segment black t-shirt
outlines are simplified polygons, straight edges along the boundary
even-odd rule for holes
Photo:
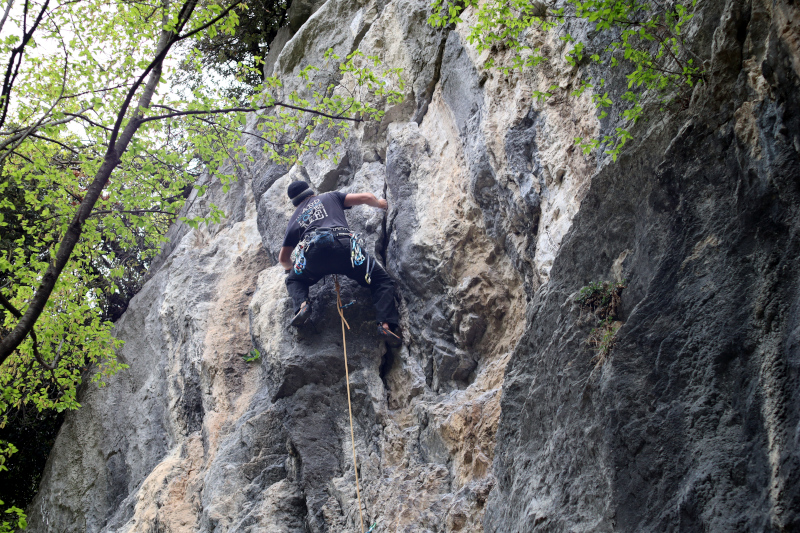
[[[351,208],[344,206],[345,193],[334,191],[316,196],[312,196],[303,200],[292,215],[283,242],[283,246],[295,247],[310,228],[331,228],[342,227],[347,228],[348,224],[343,210]]]

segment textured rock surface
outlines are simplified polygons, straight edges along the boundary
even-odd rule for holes
[[[589,97],[531,102],[530,91],[574,84],[577,72],[554,61],[537,72],[505,78],[479,68],[485,58],[466,44],[466,24],[444,32],[425,25],[427,1],[331,0],[299,4],[296,22],[275,46],[270,68],[287,80],[332,47],[340,56],[358,48],[404,70],[410,94],[378,124],[354,126],[336,161],[309,156],[291,170],[270,164],[253,134],[242,138],[253,158],[228,196],[213,188],[190,207],[200,214],[212,199],[230,216],[211,230],[173,227],[172,242],[117,327],[129,369],[102,389],[85,388],[81,411],[68,415],[30,514],[30,531],[181,531],[324,532],[359,531],[340,326],[330,279],[312,289],[314,327],[297,331],[287,326],[291,310],[276,257],[291,209],[284,194],[287,183],[302,176],[318,190],[370,191],[389,200],[388,213],[357,206],[348,215],[352,226],[368,235],[369,247],[396,279],[406,343],[391,351],[375,335],[369,292],[348,281],[342,287],[350,329],[347,340],[355,436],[365,520],[385,531],[787,531],[799,528],[800,490],[800,310],[798,188],[800,141],[800,14],[792,2],[705,2],[687,31],[708,62],[709,83],[696,91],[688,108],[655,124],[643,124],[636,143],[615,164],[580,154],[571,139],[607,132],[615,123],[597,120]],[[575,293],[590,280],[626,278],[623,325],[611,354],[598,366],[586,341],[592,325],[574,304]],[[532,35],[548,48],[564,46],[557,38]],[[254,347],[262,354],[258,363],[241,359]],[[245,128],[254,134],[259,117],[252,115]],[[335,79],[323,68],[317,79]]]
[[[800,528],[800,402],[799,287],[800,117],[797,54],[799,12],[796,3],[729,2],[707,7],[699,30],[712,37],[709,85],[696,91],[691,108],[651,135],[616,166],[607,166],[596,175],[551,270],[551,278],[530,303],[528,329],[513,355],[506,376],[494,474],[498,481],[488,506],[486,531],[793,531]],[[629,281],[623,297],[624,323],[612,353],[602,366],[595,366],[583,342],[591,325],[582,320],[574,301],[575,291],[592,279],[614,279],[615,262],[619,275]]]

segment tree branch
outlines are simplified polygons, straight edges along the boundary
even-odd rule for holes
[[[28,162],[29,164],[33,165],[34,161],[29,157],[14,150],[10,150],[9,153],[21,158]]]
[[[125,87],[129,84],[125,83],[122,83],[120,84],[111,86],[100,89],[93,89],[84,91],[77,93],[73,93],[62,96],[64,100],[78,97],[90,94],[102,93]]]
[[[176,111],[161,115],[157,115],[140,119],[142,123],[181,116],[218,114],[222,114],[232,112],[251,112],[278,107],[286,108],[317,115],[336,120],[344,120],[354,122],[360,122],[364,119],[347,117],[332,115],[316,110],[292,105],[276,101],[271,105],[267,106],[249,107],[238,107],[209,110]],[[159,105],[153,105],[152,108],[157,108],[172,109],[167,106]]]
[[[4,151],[9,144],[16,143],[13,147],[9,148],[7,153],[13,152],[19,145],[18,141],[23,141],[28,136],[32,136],[31,127],[27,127],[17,132],[6,139],[0,144],[0,151]],[[73,118],[69,118],[67,119],[63,119],[43,124],[38,124],[37,128],[46,127],[50,125],[57,125],[66,123],[75,119]],[[4,153],[2,158],[0,158],[0,162],[5,159],[6,155]]]
[[[56,368],[60,357],[60,349],[52,365],[48,365],[41,356],[38,350],[38,340],[34,330],[32,327],[30,334],[32,342],[33,352],[37,362],[44,368],[47,370],[52,371]],[[4,295],[0,291],[0,304],[4,307],[14,316],[19,319],[23,316],[18,309],[6,299]]]
[[[39,352],[38,347],[38,340],[35,333],[35,329],[31,328],[30,334],[32,342],[33,353],[36,360],[44,369],[49,371],[52,373],[57,367],[61,354],[60,349],[56,356],[52,364],[47,364],[44,360]],[[55,376],[51,374],[54,380],[55,382]]]
[[[82,113],[63,113],[67,116],[80,119],[85,121],[91,125],[102,129],[110,132],[112,129],[108,127],[101,124],[95,122],[84,115]]]
[[[2,88],[0,91],[0,128],[2,128],[5,122],[10,104],[12,89],[20,68],[23,52],[44,16],[50,0],[46,0],[41,10],[36,18],[30,31],[26,31],[28,5],[27,0],[25,4],[24,16],[25,22],[23,26],[23,35],[20,44],[11,51]]]
[[[71,121],[76,117],[82,117],[81,113],[88,111],[92,107],[87,107],[75,114],[71,113],[63,113],[74,118],[67,118],[55,120],[48,122],[43,123],[39,125],[39,128],[60,125],[67,123]],[[17,128],[17,129],[0,132],[0,135],[15,135],[23,132],[28,129],[27,127]],[[3,146],[0,146],[0,150],[9,143],[7,141],[3,141]]]
[[[90,216],[109,214],[133,214],[138,215],[142,214],[151,213],[165,214],[171,217],[177,216],[177,214],[166,211],[155,209],[122,210],[113,210],[101,210],[93,211]]]
[[[112,130],[106,158],[114,156],[118,159],[122,153],[117,150],[116,142],[124,119],[127,114],[136,92],[149,76],[144,95],[140,97],[139,104],[122,134],[131,137],[138,130],[140,118],[139,114],[141,109],[148,108],[157,82],[160,78],[161,68],[164,59],[172,46],[176,41],[174,32],[162,29],[156,56],[148,65],[142,73],[136,80],[128,91],[123,102]],[[184,17],[186,10],[190,16],[198,0],[187,0],[181,8],[175,28],[178,34],[189,19]],[[122,143],[126,147],[131,138]]]
[[[0,19],[0,33],[2,33],[2,28],[3,28],[13,5],[13,0],[7,0],[7,4],[4,15],[3,16],[1,21]]]
[[[6,299],[4,295],[0,291],[0,304],[8,310],[11,314],[17,318],[21,318],[22,315],[10,301]]]
[[[172,44],[176,43],[192,36],[215,24],[226,16],[232,10],[244,0],[237,0],[226,8],[216,17],[212,19],[208,22],[198,27],[186,34],[177,37]]]
[[[33,133],[30,133],[29,136],[35,138],[39,139],[44,141],[51,142],[60,146],[76,155],[80,155],[80,152],[62,142],[49,138],[45,136]]]
[[[207,124],[213,128],[221,128],[232,133],[238,133],[251,136],[268,144],[276,151],[300,140],[305,135],[298,135],[289,141],[281,142],[275,142],[263,136],[244,130],[234,130],[225,126],[216,123],[208,119],[198,117],[199,120]]]
[[[140,111],[148,107],[161,76],[161,65],[170,48],[175,42],[174,35],[178,34],[188,22],[198,0],[186,0],[181,9],[175,29],[176,33],[162,28],[156,56],[128,92],[119,110],[104,159],[66,231],[60,242],[54,259],[50,263],[24,314],[10,333],[0,341],[0,366],[31,331],[42,312],[54,289],[57,279],[69,261],[75,247],[79,241],[84,225],[107,182],[140,125]],[[136,92],[146,79],[148,79],[132,116],[120,134],[122,123],[127,114]]]
[[[11,151],[15,150],[28,136],[41,127],[42,123],[50,114],[56,106],[61,100],[66,88],[67,75],[69,62],[68,54],[65,46],[64,48],[66,54],[64,65],[64,71],[62,77],[62,85],[59,95],[55,100],[46,113],[44,113],[37,123],[31,126],[24,132],[20,136],[9,151],[0,155],[0,168]],[[4,149],[8,144],[7,142],[0,145],[0,150]],[[42,14],[40,12],[39,20],[41,19]]]

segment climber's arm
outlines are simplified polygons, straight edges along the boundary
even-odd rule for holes
[[[278,260],[281,265],[284,269],[288,270],[292,268],[291,258],[291,254],[293,250],[293,247],[287,246],[283,246],[280,250]]]
[[[345,196],[344,203],[344,207],[351,207],[357,205],[367,205],[383,209],[388,209],[388,202],[384,199],[378,199],[373,193],[350,193]]]

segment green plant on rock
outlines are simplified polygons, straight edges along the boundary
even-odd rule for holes
[[[585,342],[597,350],[593,359],[598,365],[602,365],[611,351],[616,341],[616,334],[623,324],[621,321],[615,321],[609,319],[601,320],[597,327],[593,328]]]
[[[611,95],[602,76],[594,76],[585,68],[567,92],[574,98],[589,90],[600,119],[606,118],[612,108],[617,108],[622,124],[614,132],[595,139],[576,138],[575,142],[587,153],[601,148],[615,160],[623,146],[632,138],[629,128],[645,115],[645,103],[651,96],[661,111],[673,104],[688,105],[689,95],[693,87],[705,78],[698,59],[685,44],[684,29],[693,16],[698,0],[692,0],[664,3],[653,0],[572,0],[543,2],[538,0],[433,0],[429,23],[437,27],[464,22],[462,17],[467,9],[474,10],[475,23],[470,26],[467,39],[480,52],[505,48],[512,52],[510,59],[499,66],[491,55],[485,64],[485,68],[496,68],[508,77],[512,71],[535,67],[553,58],[546,55],[545,47],[532,45],[534,31],[555,32],[564,44],[563,60],[571,67],[593,63],[601,67],[597,71],[606,72],[610,69],[623,68],[627,79],[627,90],[617,97]],[[559,91],[559,85],[552,85],[545,91],[534,91],[532,96],[540,101],[551,97]],[[596,36],[589,39],[568,28],[587,29]],[[585,24],[570,24],[577,21]]]
[[[618,282],[600,281],[592,281],[589,285],[582,287],[579,292],[576,302],[583,308],[592,312],[602,320],[609,318],[614,320],[618,319],[621,303],[621,295],[623,290],[627,287],[625,281]]]
[[[242,355],[243,360],[246,362],[254,362],[259,360],[261,355],[259,350],[255,348],[254,348],[247,354]]]
[[[586,342],[596,349],[595,359],[598,365],[603,363],[616,342],[616,334],[623,324],[621,320],[621,295],[626,286],[625,282],[592,281],[590,284],[581,288],[575,300],[583,310],[590,312],[599,320],[596,327],[592,329]]]

